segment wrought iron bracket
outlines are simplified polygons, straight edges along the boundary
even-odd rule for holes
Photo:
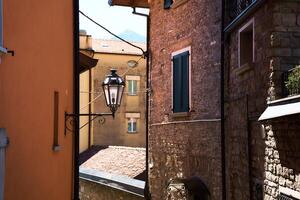
[[[79,114],[69,113],[65,112],[65,121],[64,128],[65,126],[64,134],[66,135],[68,131],[70,132],[74,132],[75,130],[75,122],[77,121],[79,124],[79,118],[85,116],[92,116],[92,118],[87,122],[79,127],[79,130],[83,128],[94,120],[99,117],[112,116],[114,119],[114,113],[93,113]]]

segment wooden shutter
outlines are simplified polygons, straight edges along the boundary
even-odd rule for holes
[[[189,110],[189,52],[184,52],[184,53],[177,55],[173,57],[173,112],[188,112]]]

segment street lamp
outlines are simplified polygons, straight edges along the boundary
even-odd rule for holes
[[[65,112],[65,135],[67,131],[67,130],[72,131],[74,130],[74,121],[79,119],[80,116],[94,116],[91,120],[80,127],[78,128],[80,129],[84,127],[90,123],[92,121],[98,117],[108,116],[112,116],[114,119],[115,113],[120,106],[125,86],[125,83],[121,77],[116,74],[117,70],[113,69],[112,69],[110,75],[107,75],[102,84],[102,86],[105,98],[106,104],[110,109],[111,113],[97,113],[75,114],[70,114]],[[72,128],[69,127],[71,126]]]
[[[103,89],[105,97],[106,103],[106,104],[110,109],[112,113],[112,114],[114,118],[114,115],[121,103],[122,97],[124,91],[125,83],[122,78],[118,76],[115,69],[111,69],[111,74],[109,75],[107,75],[102,84]]]

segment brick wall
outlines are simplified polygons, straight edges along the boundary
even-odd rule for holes
[[[86,180],[80,179],[80,192],[79,192],[81,200],[142,200],[145,198],[137,196],[133,194],[116,189]]]
[[[163,0],[154,0],[150,2],[150,8],[151,28],[150,32],[151,70],[150,74],[152,91],[150,102],[150,130],[149,134],[150,170],[150,191],[154,200],[161,200],[171,196],[168,192],[167,188],[171,179],[182,178],[188,178],[194,174],[204,179],[212,194],[212,199],[220,199],[221,191],[221,166],[220,133],[220,121],[207,122],[206,119],[220,119],[220,51],[221,45],[220,41],[221,37],[221,1],[215,0],[188,0],[177,7],[166,10],[163,9]],[[192,95],[191,104],[191,111],[188,116],[182,117],[172,117],[171,80],[171,53],[189,46],[191,47],[191,91]],[[205,120],[202,122],[192,120]]]
[[[265,179],[264,183],[265,187],[265,200],[275,200],[280,192],[280,187],[291,189],[293,191],[297,191],[300,195],[300,150],[299,146],[300,142],[300,119],[298,114],[293,116],[285,117],[274,120],[272,120],[265,124],[266,137],[265,142],[266,146],[265,151]],[[270,86],[268,96],[268,100],[274,100],[282,98],[282,73],[294,67],[300,63],[300,56],[299,52],[300,46],[300,2],[294,1],[275,1],[273,9],[273,28],[271,36],[271,46],[269,54],[271,58],[270,65],[270,69],[272,72],[270,78]]]

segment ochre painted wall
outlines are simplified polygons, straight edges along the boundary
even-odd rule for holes
[[[64,135],[64,111],[72,112],[73,106],[73,0],[53,0],[49,1],[29,0],[24,1],[14,0],[5,0],[4,5],[4,46],[15,51],[15,56],[7,55],[2,56],[0,67],[0,127],[7,129],[10,142],[6,155],[5,200],[71,200],[72,192],[72,140],[73,134]],[[54,91],[59,91],[59,143],[62,149],[58,152],[52,151],[53,139],[53,120],[54,116],[53,105]]]
[[[140,76],[140,80],[138,82],[137,96],[128,96],[128,91],[126,86],[121,104],[121,106],[116,113],[115,119],[106,116],[104,125],[95,120],[93,124],[93,141],[95,145],[113,145],[122,146],[141,147],[145,147],[146,137],[146,120],[145,116],[146,108],[146,59],[142,59],[140,55],[130,55],[112,54],[96,53],[94,58],[99,59],[98,65],[93,70],[93,80],[95,97],[102,93],[102,89],[101,84],[107,74],[110,74],[110,69],[114,68],[118,70],[117,73],[125,79],[126,75],[135,76]],[[137,133],[127,133],[127,122],[126,113],[140,113],[140,117],[137,122]],[[94,102],[94,112],[109,112],[109,110],[105,103],[105,99],[103,95]],[[126,63],[130,60],[138,61],[138,65],[130,70]]]
[[[89,88],[89,71],[85,71],[84,73],[80,74],[80,113],[84,114],[89,113]],[[80,127],[84,127],[81,129],[80,130],[80,153],[88,149],[89,147],[89,125],[83,126],[89,121],[89,117],[87,116],[84,116],[80,117]]]

